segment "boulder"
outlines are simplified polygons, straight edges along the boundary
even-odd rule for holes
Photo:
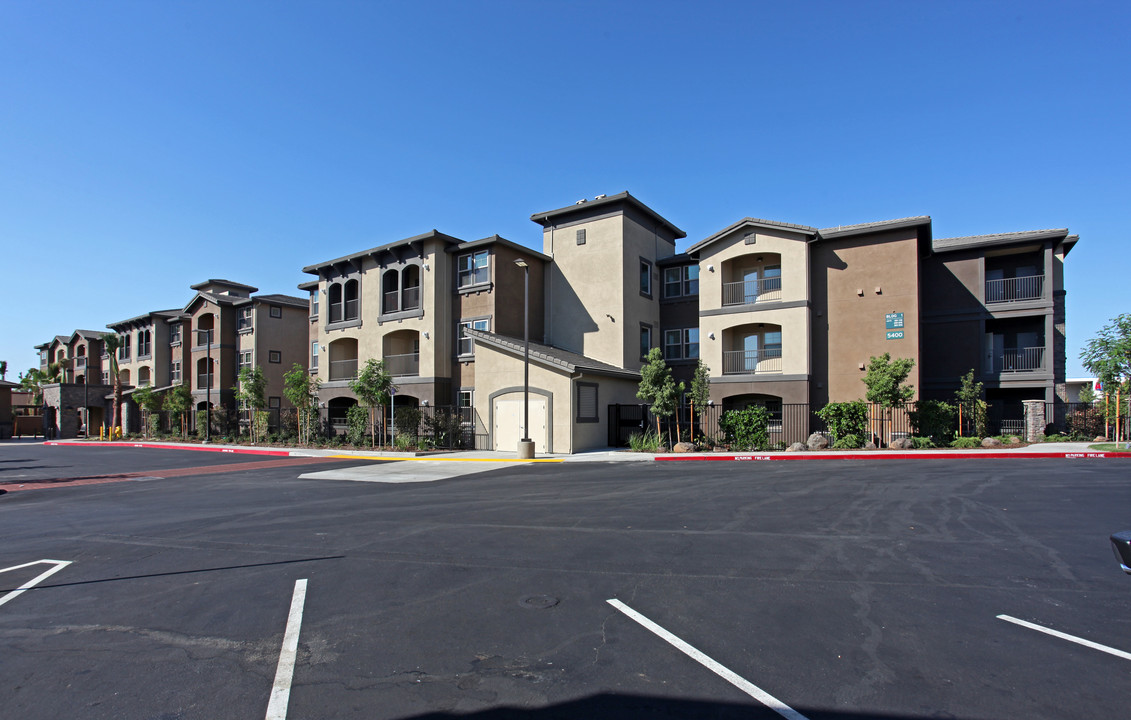
[[[794,442],[787,448],[787,452],[802,452],[808,449],[807,444],[799,442]]]
[[[901,450],[914,449],[914,442],[909,438],[901,438],[891,441],[889,444],[889,449]]]
[[[662,445],[656,448],[656,454],[665,454],[669,453],[669,449],[666,445]]]
[[[1013,435],[1010,439],[1010,443],[1013,445],[1020,445],[1022,441],[1020,437],[1014,436]]]
[[[808,437],[806,444],[809,450],[820,450],[825,449],[830,445],[828,440],[822,433],[813,433]]]
[[[1094,442],[1107,442],[1108,440],[1109,439],[1105,436],[1096,436],[1093,441]]]
[[[998,447],[1002,446],[1002,442],[996,438],[992,437],[987,437],[982,440],[981,446],[985,448]]]
[[[722,446],[717,446],[717,445],[712,447],[712,451],[721,453],[727,451],[727,448],[726,448]]]
[[[695,452],[699,449],[694,443],[686,442],[678,442],[673,446],[672,451],[674,453],[690,453]]]
[[[869,441],[864,444],[863,449],[869,450],[873,450],[877,449],[877,446],[873,441]]]

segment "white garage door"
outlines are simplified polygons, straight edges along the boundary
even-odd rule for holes
[[[522,394],[514,394],[494,399],[494,436],[495,450],[515,452],[522,435],[524,408]],[[531,395],[529,401],[530,438],[535,442],[535,451],[539,453],[547,453],[547,424],[546,397]]]

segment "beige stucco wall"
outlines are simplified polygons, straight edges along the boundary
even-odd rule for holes
[[[523,385],[523,358],[480,344],[476,349],[476,383],[473,401],[475,409],[491,434],[491,447],[494,442],[493,394],[509,388],[521,398]],[[570,397],[571,382],[567,373],[531,363],[529,381],[532,392],[536,390],[551,394],[552,401],[548,405],[548,425],[551,430],[547,451],[554,453],[572,453],[570,420],[572,408]]]
[[[757,257],[772,254],[780,255],[782,272],[781,302],[804,301],[809,298],[809,275],[808,242],[803,234],[760,228],[741,227],[707,246],[700,252],[700,312],[723,308],[723,283],[732,280],[724,271],[741,264],[741,258],[749,258],[755,265]],[[751,232],[755,232],[755,242],[751,245],[746,244],[744,237]]]
[[[781,375],[809,375],[810,345],[809,310],[805,307],[766,309],[728,314],[700,317],[700,357],[711,370],[712,378],[723,375],[723,352],[741,348],[733,346],[733,335],[743,326],[763,324],[769,329],[776,325],[781,327],[782,337],[782,352]],[[715,339],[709,338],[712,332]]]

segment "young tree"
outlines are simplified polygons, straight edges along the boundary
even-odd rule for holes
[[[1079,402],[1084,403],[1093,403],[1096,398],[1095,392],[1091,383],[1089,383],[1080,390],[1079,395]]]
[[[312,377],[305,367],[295,362],[291,371],[284,374],[284,385],[283,394],[292,405],[296,407],[299,442],[310,442],[310,415],[315,408],[316,394],[320,388],[321,382],[320,378]]]
[[[6,380],[6,374],[8,367],[8,361],[0,361],[0,380]]]
[[[695,439],[694,432],[694,423],[697,407],[700,414],[704,411],[710,399],[710,369],[700,358],[692,378],[688,394],[691,405],[691,426],[690,433],[692,443]]]
[[[677,410],[679,394],[684,390],[684,383],[675,384],[659,348],[652,348],[647,357],[647,362],[641,370],[641,380],[636,396],[650,405],[650,410],[656,418],[657,434],[660,435],[660,419],[669,417]],[[671,441],[669,432],[669,446]]]
[[[111,437],[113,437],[114,428],[120,428],[121,422],[122,385],[119,370],[117,355],[121,340],[117,334],[111,333],[104,333],[101,338],[105,352],[108,354],[110,365],[109,371],[112,378],[113,389]]]
[[[158,419],[154,414],[160,412],[162,404],[162,397],[160,393],[156,392],[149,386],[144,386],[137,389],[133,392],[133,399],[142,411],[142,422],[145,436],[148,437],[151,430],[156,430],[156,424],[152,421]]]
[[[974,370],[972,369],[961,378],[961,385],[955,396],[959,409],[961,419],[959,427],[959,435],[961,436],[963,432],[962,424],[968,420],[975,434],[980,437],[986,435],[986,415],[987,407],[986,402],[982,399],[983,387],[982,383],[974,381]]]
[[[191,393],[188,387],[184,385],[177,385],[168,391],[164,399],[164,409],[172,415],[179,417],[182,438],[186,435],[187,431],[186,414],[190,410],[192,403],[192,398]]]
[[[904,384],[915,363],[914,358],[891,358],[890,353],[885,352],[881,357],[871,357],[863,382],[866,386],[866,399],[870,402],[880,404],[884,409],[890,426],[893,409],[902,406],[914,397],[914,386]]]
[[[261,440],[265,424],[259,417],[259,413],[266,405],[265,391],[266,387],[266,380],[260,366],[240,368],[237,386],[233,388],[235,397],[241,408],[249,412],[249,431],[252,442],[257,442]]]
[[[371,428],[371,446],[375,445],[375,432],[376,428],[375,409],[383,406],[388,402],[391,391],[395,389],[391,376],[386,369],[383,361],[369,358],[359,373],[357,378],[349,383],[350,390],[369,408]],[[384,438],[383,411],[382,414],[382,433]]]

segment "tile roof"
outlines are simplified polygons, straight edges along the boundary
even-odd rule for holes
[[[815,236],[817,232],[816,228],[803,225],[750,217],[746,217],[728,226],[708,237],[692,245],[686,252],[694,253],[742,227],[762,227],[772,229],[779,229],[796,232],[806,235]]]
[[[1074,243],[1075,239],[1069,238],[1067,229],[1045,229],[1039,230],[991,234],[984,235],[934,239],[932,244],[934,252],[945,252],[966,249],[1038,241],[1049,239],[1064,239]]]
[[[537,362],[542,365],[557,368],[571,373],[581,371],[599,374],[636,379],[640,378],[640,372],[628,370],[559,348],[530,341],[530,357],[532,362]],[[489,332],[467,328],[465,332],[476,340],[506,351],[517,352],[520,356],[524,351],[524,340]]]
[[[847,236],[880,230],[885,230],[922,225],[928,225],[932,222],[930,216],[911,216],[909,217],[825,228],[818,231],[821,238],[831,238]]]
[[[425,233],[371,248],[330,260],[317,263],[303,267],[301,272],[318,275],[321,270],[329,268],[339,264],[348,263],[397,247],[429,239],[439,239],[448,244],[460,244],[461,240],[434,229]]]
[[[530,219],[544,227],[554,224],[557,219],[566,219],[570,216],[584,213],[594,208],[623,203],[633,207],[665,226],[678,239],[686,237],[686,233],[662,216],[626,191],[610,196],[599,196],[592,200],[584,199],[572,205],[549,211],[533,214]]]

